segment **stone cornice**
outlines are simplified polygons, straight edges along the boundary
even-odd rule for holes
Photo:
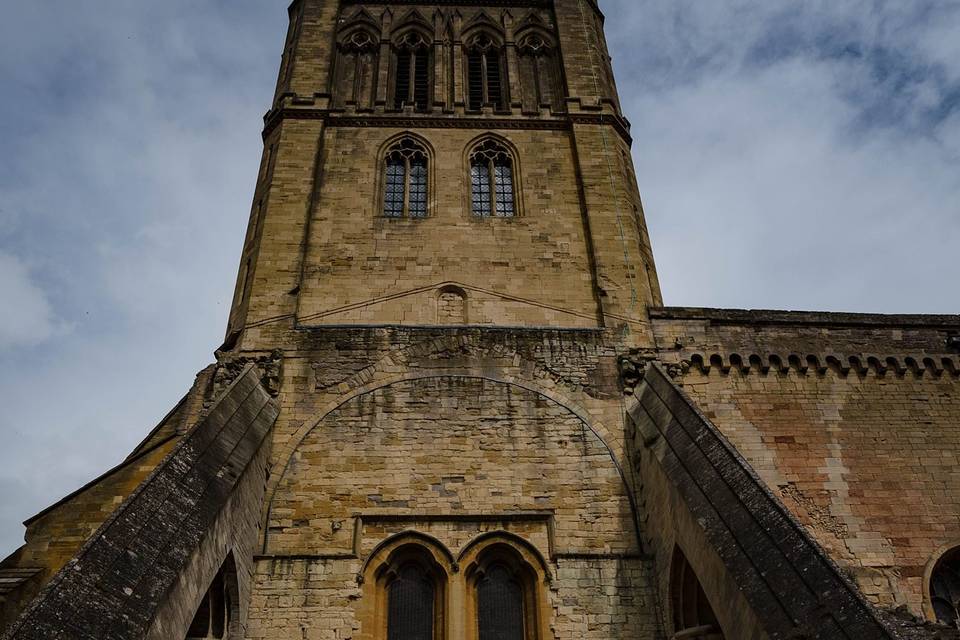
[[[751,325],[814,325],[828,327],[854,327],[960,329],[960,315],[887,314],[763,310],[726,309],[681,307],[650,308],[651,319],[680,320],[704,320],[712,324]]]
[[[609,125],[623,138],[628,145],[632,143],[627,122],[618,116],[599,113],[573,113],[554,118],[527,118],[507,116],[502,117],[459,115],[438,116],[422,115],[342,115],[329,109],[307,108],[280,108],[269,113],[265,119],[264,137],[268,136],[285,120],[324,120],[328,126],[341,127],[378,127],[408,129],[470,129],[493,130],[571,130],[574,125]]]

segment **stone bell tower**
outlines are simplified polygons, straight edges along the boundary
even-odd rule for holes
[[[630,155],[629,128],[620,111],[597,5],[591,1],[494,3],[438,4],[309,1],[294,3],[274,105],[266,117],[264,153],[228,331],[246,348],[275,348],[269,328],[292,324],[298,328],[356,325],[434,326],[439,325],[621,329],[632,344],[648,344],[646,308],[660,304],[659,288]]]
[[[624,457],[626,445],[615,359],[621,350],[652,348],[647,309],[662,302],[630,153],[629,127],[620,110],[597,4],[587,0],[451,3],[295,1],[274,104],[265,119],[264,151],[223,358],[255,358],[282,351],[281,413],[273,435],[273,454],[248,619],[249,638],[395,638],[600,639],[654,637],[659,624],[650,566],[642,552],[639,515]],[[315,607],[277,607],[277,598],[313,602]]]

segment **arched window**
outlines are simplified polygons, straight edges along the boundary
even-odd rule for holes
[[[475,148],[470,154],[472,211],[474,215],[482,217],[494,216],[503,217],[514,217],[516,213],[516,204],[512,158],[508,150],[494,140],[487,140]]]
[[[960,626],[960,548],[956,548],[945,554],[937,563],[931,575],[930,582],[930,593],[931,603],[937,620],[942,623],[954,627]]]
[[[530,111],[537,110],[542,106],[548,106],[558,110],[562,104],[561,85],[555,47],[548,38],[537,31],[533,31],[521,37],[518,46],[521,75],[522,97],[524,109]]]
[[[186,635],[186,640],[227,640],[237,637],[238,597],[236,570],[233,556],[230,555],[212,582],[201,602]]]
[[[476,625],[466,637],[476,640],[540,640],[544,631],[544,602],[539,587],[542,577],[532,565],[529,553],[512,541],[494,539],[478,543],[475,551],[467,551],[468,555],[460,557],[465,563],[465,575],[469,592],[467,606],[467,611]]]
[[[339,43],[336,74],[336,90],[334,98],[337,105],[354,104],[363,107],[371,107],[373,99],[379,48],[375,36],[364,29],[358,29],[346,35]]]
[[[503,55],[500,45],[486,32],[481,32],[469,39],[466,47],[467,69],[468,103],[469,109],[478,110],[485,106],[491,106],[498,109],[505,108],[503,61]]]
[[[525,640],[525,626],[523,585],[506,564],[497,563],[488,567],[477,584],[479,640]]]
[[[674,629],[677,634],[686,633],[683,637],[688,637],[706,640],[723,640],[724,636],[711,606],[696,574],[681,549],[677,547],[674,552],[670,584]]]
[[[372,637],[378,640],[443,640],[448,637],[448,624],[445,613],[447,579],[452,570],[453,558],[445,548],[434,540],[413,532],[407,532],[374,551],[361,575],[367,576],[362,580],[366,592],[370,597],[364,599],[377,623]]]
[[[388,149],[385,158],[384,177],[383,212],[384,217],[399,217],[422,218],[427,216],[428,192],[428,156],[423,146],[411,138],[404,138]]]
[[[425,568],[419,562],[411,561],[400,567],[388,588],[388,640],[434,640],[434,621],[435,585]]]
[[[395,42],[394,47],[395,70],[394,75],[394,107],[399,110],[405,106],[412,106],[418,111],[427,111],[430,105],[430,90],[432,83],[431,47],[426,37],[417,31],[408,31]]]

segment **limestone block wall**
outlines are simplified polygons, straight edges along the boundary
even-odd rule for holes
[[[960,318],[853,317],[836,314],[781,315],[667,310],[655,325],[664,360],[672,363],[676,380],[839,564],[855,576],[865,594],[877,605],[891,608],[906,603],[916,615],[931,613],[925,598],[926,574],[942,549],[960,542],[960,476],[956,472],[960,449],[960,364],[947,342],[960,326]]]
[[[323,177],[313,212],[304,283],[300,294],[298,318],[305,325],[363,323],[438,324],[436,299],[444,282],[456,284],[467,290],[467,323],[476,324],[583,327],[598,326],[597,307],[570,133],[562,131],[503,131],[419,129],[415,135],[430,151],[429,210],[425,219],[390,219],[378,208],[383,185],[382,148],[405,131],[391,127],[327,127],[321,160]],[[471,212],[468,151],[479,137],[493,135],[517,151],[513,171],[520,208],[516,218],[478,217]]]
[[[595,638],[599,640],[660,637],[659,612],[650,562],[640,548],[628,466],[623,465],[625,438],[612,339],[600,331],[532,331],[484,329],[330,329],[296,332],[298,346],[285,350],[281,399],[283,407],[274,432],[274,461],[250,611],[249,638],[378,639],[377,608],[369,580],[359,581],[387,544],[414,532],[450,558],[448,638],[466,639],[475,620],[469,616],[467,577],[456,563],[485,538],[501,536],[541,563],[544,638]]]

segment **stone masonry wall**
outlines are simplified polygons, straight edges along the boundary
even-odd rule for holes
[[[549,579],[544,584],[550,638],[563,639],[659,638],[660,622],[651,565],[637,545],[637,528],[624,458],[622,403],[616,384],[615,351],[599,331],[530,331],[463,328],[441,329],[328,329],[291,332],[283,369],[282,410],[274,431],[274,464],[268,491],[268,508],[250,608],[249,639],[307,638],[311,640],[374,639],[368,592],[356,577],[378,546],[403,531],[416,531],[438,541],[456,557],[481,535],[506,532],[528,542],[546,560]]]
[[[429,215],[425,219],[385,218],[377,207],[383,160],[374,152],[405,130],[376,127],[327,127],[323,144],[322,183],[313,215],[304,286],[300,294],[299,320],[305,325],[357,323],[438,324],[437,299],[440,285],[448,281],[467,287],[468,322],[472,324],[585,327],[599,324],[590,260],[569,133],[562,131],[495,131],[519,150],[514,172],[521,207],[516,218],[478,217],[471,213],[468,150],[482,130],[421,129],[416,132],[433,151],[430,158]]]
[[[781,314],[679,310],[665,310],[655,322],[662,360],[671,364],[676,380],[840,565],[854,575],[871,602],[890,608],[905,604],[916,614],[930,613],[924,598],[925,573],[941,548],[960,541],[960,476],[956,472],[960,456],[960,382],[957,354],[950,351],[948,340],[960,329],[960,318],[848,316],[837,314]]]

